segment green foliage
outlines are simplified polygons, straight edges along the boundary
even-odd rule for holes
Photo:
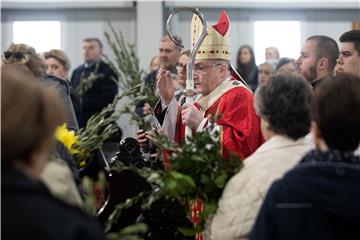
[[[106,239],[109,240],[140,240],[143,238],[139,237],[139,234],[144,234],[148,229],[146,225],[147,224],[138,223],[140,224],[135,224],[124,228],[119,231],[120,232],[114,233],[109,233],[106,235]]]
[[[110,64],[118,76],[117,82],[119,86],[124,92],[137,86],[139,90],[143,80],[144,75],[144,71],[140,69],[139,64],[139,60],[136,53],[135,45],[131,44],[125,42],[121,31],[116,31],[108,21],[108,25],[110,29],[110,33],[105,31],[104,34],[111,49],[115,56],[115,65],[111,60],[107,58]],[[136,91],[132,92],[131,97],[137,97],[140,91]]]
[[[176,186],[170,189],[164,188],[165,194],[180,197],[186,197],[190,199],[194,199],[199,198],[203,200],[205,205],[205,212],[202,213],[200,217],[204,220],[217,209],[217,203],[228,180],[241,169],[242,163],[238,158],[234,157],[230,159],[223,159],[221,151],[221,146],[217,136],[207,131],[203,131],[188,139],[189,141],[174,149],[170,159],[173,169],[165,173],[165,175],[174,175],[174,173],[181,173],[181,178],[164,178],[164,185],[173,184],[170,180],[179,180],[176,184]]]
[[[75,154],[75,158],[80,165],[86,165],[88,161],[92,158],[95,150],[100,148],[105,140],[111,137],[117,130],[117,124],[116,122],[121,112],[115,111],[115,107],[118,100],[121,96],[116,98],[113,102],[106,107],[98,114],[91,117],[88,121],[85,128],[80,129],[78,135],[78,141],[74,147],[79,150],[79,154]]]
[[[84,200],[84,209],[87,213],[91,215],[95,215],[98,208],[99,200],[100,193],[102,195],[105,191],[105,186],[106,182],[104,173],[103,172],[99,172],[97,181],[92,181],[89,177],[85,176],[82,180],[82,188],[84,192],[85,197]]]
[[[202,231],[206,220],[212,214],[216,211],[218,202],[227,181],[242,168],[242,162],[235,157],[228,159],[223,159],[219,141],[217,140],[218,136],[205,130],[188,139],[186,143],[178,145],[161,135],[157,139],[156,144],[161,147],[172,151],[171,159],[171,169],[165,172],[148,169],[132,169],[146,179],[152,186],[156,186],[156,190],[149,193],[141,193],[141,198],[137,197],[127,200],[127,204],[122,203],[117,206],[119,215],[119,210],[129,206],[129,202],[133,204],[137,202],[141,199],[143,209],[150,208],[152,203],[162,198],[169,199],[182,199],[185,207],[185,211],[190,211],[190,202],[196,199],[200,199],[204,201],[205,211],[200,214],[201,224],[192,229],[178,229],[186,236]],[[124,166],[119,165],[112,169],[120,171]]]
[[[84,76],[84,71],[81,75],[80,78],[80,82],[78,86],[77,86],[75,90],[78,95],[81,96],[92,87],[93,83],[99,78],[103,78],[104,76],[104,74],[98,74],[98,70],[100,65],[100,62],[96,63],[94,72],[91,72],[89,76],[86,79]]]
[[[155,95],[155,86],[145,86],[144,81],[145,75],[145,71],[140,68],[139,64],[139,60],[137,56],[134,44],[130,44],[125,42],[121,31],[116,31],[113,27],[109,21],[108,25],[110,29],[110,33],[105,31],[104,34],[111,49],[114,54],[115,58],[115,64],[109,59],[107,58],[109,63],[117,74],[118,76],[117,82],[121,90],[124,92],[128,91],[130,89],[135,89],[132,93],[127,96],[131,96],[131,102],[129,103],[129,107],[134,107],[138,103],[142,101],[148,102],[153,109],[159,98]],[[132,120],[136,122],[140,120],[136,118],[138,115],[132,114]],[[133,113],[133,109],[129,108],[126,113]]]

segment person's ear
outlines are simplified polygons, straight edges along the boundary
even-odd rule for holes
[[[220,64],[220,72],[223,74],[227,74],[227,72],[228,66],[226,64],[222,64],[221,66]]]
[[[327,58],[321,58],[318,62],[318,66],[319,70],[323,70],[328,68],[329,64],[329,62]]]

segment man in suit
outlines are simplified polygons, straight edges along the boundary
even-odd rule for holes
[[[103,46],[101,42],[98,38],[87,38],[83,40],[83,51],[84,63],[74,70],[71,77],[71,85],[81,96],[81,111],[79,116],[77,116],[79,125],[80,128],[85,127],[88,120],[91,116],[101,111],[105,107],[113,101],[118,91],[118,87],[116,83],[117,75],[108,64],[103,61],[101,57],[102,55]]]

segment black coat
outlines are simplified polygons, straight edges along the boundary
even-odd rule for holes
[[[155,92],[156,86],[156,78],[158,73],[158,69],[151,72],[145,77],[144,82],[144,87],[150,89],[150,90]],[[146,102],[147,101],[142,101],[138,103],[137,103],[135,107],[135,111],[140,117],[144,117],[143,108]]]
[[[255,91],[258,86],[258,72],[259,70],[257,66],[255,65],[254,64],[249,72],[246,72],[246,69],[244,65],[242,66],[237,68],[236,70],[249,86],[254,93]]]
[[[33,239],[60,240],[91,240],[104,239],[103,230],[96,222],[84,213],[81,209],[67,204],[52,196],[46,187],[42,183],[32,179],[22,173],[17,171],[8,170],[2,171],[1,194],[2,192],[1,207],[1,235],[2,239],[15,240]]]
[[[158,69],[151,72],[145,77],[144,82],[144,87],[154,92],[156,91],[157,80],[156,80],[159,69]],[[135,105],[135,111],[140,117],[144,117],[143,110],[144,104],[145,106],[146,101],[142,101]],[[175,75],[177,74],[177,70],[176,67],[173,67],[170,71],[171,73]],[[155,106],[150,106],[153,107]]]
[[[281,179],[275,182],[271,187],[268,193],[261,209],[252,233],[251,240],[284,239],[289,240],[304,239],[349,240],[360,239],[360,157],[352,154],[346,154],[336,151],[322,152],[315,150],[308,153],[299,165],[289,172]]]
[[[79,128],[86,126],[86,123],[91,116],[99,112],[105,107],[113,101],[115,97],[118,92],[118,87],[116,83],[117,76],[108,64],[102,61],[99,62],[90,64],[89,66],[82,65],[75,69],[72,74],[71,79],[71,85],[75,90],[79,86],[80,82],[89,77],[91,73],[98,76],[89,89],[82,94],[81,99],[81,108],[80,115],[78,118]]]

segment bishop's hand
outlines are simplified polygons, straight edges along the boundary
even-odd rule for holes
[[[188,103],[184,103],[182,107],[181,113],[182,121],[183,124],[188,126],[193,129],[196,130],[204,118],[202,113],[195,107],[192,105]]]
[[[159,94],[163,102],[167,105],[169,104],[174,97],[175,88],[173,79],[172,78],[170,71],[167,71],[163,65],[161,65],[158,72],[157,79],[157,86],[159,90]]]

